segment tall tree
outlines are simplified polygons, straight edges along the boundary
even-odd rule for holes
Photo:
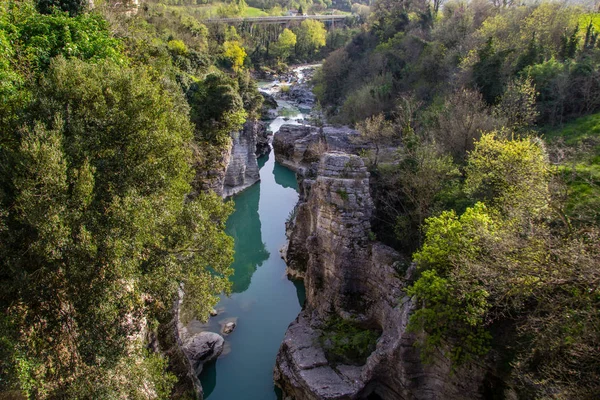
[[[297,32],[297,47],[299,55],[305,56],[309,56],[326,44],[326,31],[323,23],[315,20],[307,19],[302,22]]]
[[[222,229],[230,209],[214,196],[202,195],[193,200],[184,201],[191,188],[190,145],[193,135],[186,103],[143,68],[123,68],[108,61],[92,64],[60,58],[53,61],[36,90],[31,115],[38,121],[13,132],[1,132],[13,136],[14,145],[1,147],[0,155],[4,168],[0,169],[0,301],[3,316],[0,322],[0,340],[4,345],[1,385],[10,382],[31,397],[106,398],[139,398],[147,388],[165,397],[172,379],[164,371],[164,361],[146,352],[140,339],[143,328],[168,315],[181,283],[185,285],[187,295],[184,304],[185,315],[206,316],[218,293],[229,288],[228,277],[233,245]]]

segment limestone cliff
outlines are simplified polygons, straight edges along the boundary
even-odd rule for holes
[[[259,181],[260,177],[257,158],[269,153],[270,149],[269,140],[266,123],[254,120],[245,123],[240,131],[230,133],[231,140],[228,145],[221,149],[198,149],[199,157],[203,164],[198,164],[196,169],[201,176],[196,177],[196,186],[201,190],[212,190],[223,197],[229,197],[245,189]],[[207,168],[207,164],[211,164],[212,168]]]
[[[288,124],[282,126],[279,131],[275,134],[273,141],[273,146],[276,159],[279,163],[297,172],[309,169],[319,162],[320,155],[326,151],[341,151],[356,154],[369,147],[360,143],[352,138],[358,137],[358,132],[346,127],[340,127],[326,126],[321,129],[317,127],[305,125],[296,125]]]
[[[372,240],[370,220],[373,213],[373,202],[369,193],[369,175],[360,157],[343,153],[329,152],[323,155],[319,164],[316,179],[304,179],[301,185],[301,198],[294,221],[288,225],[289,245],[284,251],[290,274],[304,277],[307,299],[304,309],[288,330],[278,353],[274,376],[276,384],[283,389],[286,400],[344,399],[480,399],[484,371],[479,368],[459,370],[452,373],[450,361],[441,357],[428,365],[421,363],[414,335],[406,332],[408,318],[415,305],[404,294],[405,283],[413,270],[403,271],[398,261],[401,257],[393,249]],[[362,365],[329,361],[322,339],[326,323],[333,317],[337,317],[381,332],[373,351]]]

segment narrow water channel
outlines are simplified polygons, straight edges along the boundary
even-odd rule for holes
[[[227,221],[227,232],[235,239],[235,254],[233,282],[233,294],[229,297],[223,296],[216,308],[219,313],[206,324],[191,323],[191,331],[207,330],[220,333],[222,324],[233,320],[238,324],[234,332],[225,337],[226,343],[224,352],[215,363],[206,364],[200,377],[206,400],[267,400],[279,398],[273,383],[273,370],[277,352],[289,324],[298,314],[304,301],[304,286],[300,283],[293,283],[285,276],[285,263],[281,258],[279,250],[285,243],[285,223],[298,198],[295,173],[275,162],[273,151],[259,160],[261,181],[233,198],[236,210]],[[295,123],[304,116],[282,101],[281,116],[271,122],[270,128],[275,133],[283,123]]]

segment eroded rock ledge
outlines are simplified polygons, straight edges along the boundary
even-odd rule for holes
[[[274,376],[276,384],[281,387],[287,400],[356,399],[472,399],[481,398],[484,371],[480,368],[461,369],[452,373],[450,361],[441,357],[428,365],[422,365],[415,343],[415,335],[406,332],[408,318],[414,307],[411,300],[404,293],[405,283],[412,273],[412,269],[404,270],[399,262],[401,257],[391,248],[372,240],[370,220],[373,212],[373,202],[369,193],[369,175],[360,157],[337,152],[327,152],[319,161],[316,179],[301,179],[301,197],[294,220],[288,224],[289,246],[283,250],[291,274],[304,278],[308,299],[302,312],[290,326],[278,353]],[[365,326],[376,327],[381,333],[374,350],[363,365],[346,365],[330,362],[320,340],[326,321],[337,316]]]
[[[260,180],[257,158],[270,153],[269,134],[266,122],[255,120],[246,122],[241,130],[230,134],[231,140],[229,145],[216,155],[215,164],[219,168],[206,172],[202,172],[202,176],[195,178],[199,183],[200,190],[211,190],[223,197],[229,197],[251,186]]]
[[[296,172],[301,172],[308,169],[316,167],[319,161],[321,154],[327,151],[340,151],[353,154],[358,154],[369,146],[358,143],[358,132],[347,127],[340,127],[326,126],[322,128],[305,125],[296,125],[286,124],[281,127],[279,131],[273,138],[273,146],[275,153],[276,161]]]

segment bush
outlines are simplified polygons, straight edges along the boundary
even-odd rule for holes
[[[381,334],[381,330],[361,326],[358,322],[345,320],[337,316],[335,316],[326,321],[320,341],[325,350],[326,358],[333,363],[340,363],[354,365],[364,365],[368,357],[375,349],[377,340]]]

